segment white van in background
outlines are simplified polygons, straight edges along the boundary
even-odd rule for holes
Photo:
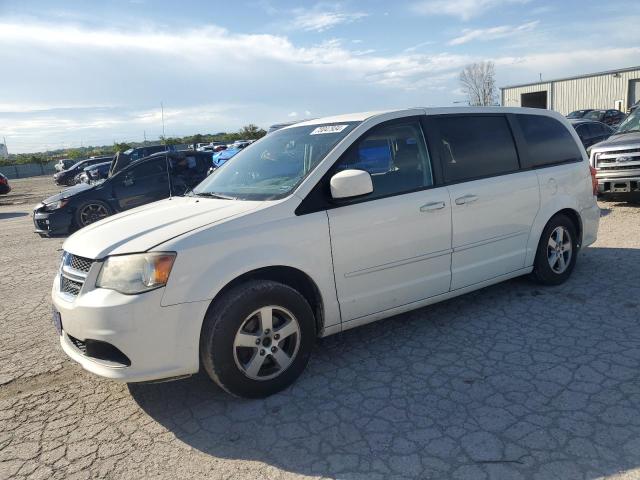
[[[263,397],[287,387],[301,374],[309,359],[315,339],[456,296],[527,273],[540,283],[557,286],[571,275],[580,249],[596,241],[599,218],[592,173],[578,136],[564,117],[548,110],[504,108],[416,109],[346,115],[303,122],[277,130],[238,153],[185,197],[167,199],[118,214],[80,230],[65,242],[62,264],[53,284],[54,319],[64,351],[91,373],[130,383],[196,374],[201,365],[219,386],[240,397]]]

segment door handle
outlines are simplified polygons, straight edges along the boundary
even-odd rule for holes
[[[445,206],[445,202],[443,201],[437,201],[439,202],[434,202],[428,203],[420,207],[420,212],[430,212],[443,209]]]
[[[471,194],[469,194],[455,199],[455,203],[458,205],[468,204],[477,201],[479,197],[475,195]]]

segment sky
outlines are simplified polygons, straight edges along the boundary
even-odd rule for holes
[[[494,61],[498,86],[527,82],[640,65],[640,11],[635,0],[552,0],[427,0],[295,2],[268,0],[237,0],[230,2],[191,0],[0,0],[0,143],[3,136],[11,154],[62,148],[156,139],[162,134],[161,102],[164,106],[166,136],[233,131],[251,122],[265,128],[273,123],[342,113],[419,106],[450,106],[465,99],[457,78],[465,64],[486,60]]]

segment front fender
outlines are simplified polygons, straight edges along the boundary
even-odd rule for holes
[[[312,214],[262,220],[256,224],[248,217],[257,218],[252,215],[227,224],[208,228],[158,246],[156,250],[172,250],[178,253],[162,302],[163,306],[189,302],[210,301],[229,283],[240,276],[257,269],[273,266],[283,266],[297,269],[309,276],[316,285],[323,299],[325,327],[340,324],[340,317],[334,282],[329,233],[328,218],[325,211]],[[262,211],[263,216],[269,217],[269,211]]]

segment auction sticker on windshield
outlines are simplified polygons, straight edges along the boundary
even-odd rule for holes
[[[326,126],[321,126],[314,129],[310,134],[311,135],[337,133],[341,132],[350,125],[324,125]]]

